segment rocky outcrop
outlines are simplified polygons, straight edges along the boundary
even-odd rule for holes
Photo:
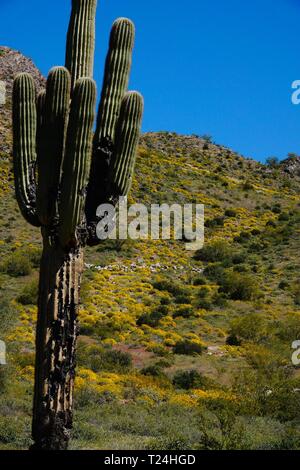
[[[6,99],[5,104],[0,104],[0,157],[8,156],[11,152],[11,144],[12,140],[11,133],[11,102],[14,76],[19,73],[24,72],[30,73],[33,77],[38,91],[45,86],[45,80],[31,59],[27,58],[19,52],[4,46],[0,46],[0,81],[4,82],[6,91]]]

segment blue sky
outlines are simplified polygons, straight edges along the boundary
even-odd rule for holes
[[[210,134],[216,142],[230,147],[244,155],[263,161],[269,156],[285,157],[288,152],[300,153],[300,107],[291,104],[291,83],[300,78],[300,47],[299,38],[300,0],[98,0],[96,61],[95,77],[100,88],[110,26],[117,16],[127,16],[134,20],[137,30],[136,44],[130,88],[140,90],[145,98],[144,131],[168,130],[181,133]],[[31,57],[44,74],[54,65],[64,64],[65,37],[69,18],[71,0],[0,0],[1,25],[0,34],[0,44],[15,48]]]

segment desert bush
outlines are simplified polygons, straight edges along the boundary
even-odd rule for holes
[[[190,305],[183,305],[177,308],[176,308],[173,314],[173,317],[176,318],[178,317],[189,318],[194,316],[194,310],[192,306]]]
[[[237,450],[245,448],[246,446],[244,441],[245,427],[237,415],[237,411],[234,403],[221,398],[216,400],[205,400],[204,404],[206,408],[201,412],[199,424],[202,434],[201,439],[197,448],[203,450]]]
[[[241,341],[237,336],[235,333],[232,333],[228,335],[226,339],[226,344],[232,346],[239,346],[241,345]]]
[[[173,385],[177,388],[187,390],[199,388],[202,389],[206,389],[210,387],[216,387],[214,381],[204,376],[195,370],[187,370],[183,371],[177,371],[173,378]]]
[[[10,302],[6,299],[4,299],[0,301],[0,330],[1,334],[5,333],[6,331],[10,329],[16,320],[17,318],[18,312],[15,306]]]
[[[265,335],[265,323],[262,317],[258,314],[254,313],[250,313],[236,319],[231,322],[231,325],[229,337],[230,337],[240,343],[241,340],[255,341],[261,338]]]
[[[166,379],[166,375],[163,371],[163,370],[162,366],[158,363],[156,363],[143,368],[142,368],[140,372],[142,375],[155,377],[162,378]]]
[[[30,274],[32,269],[30,261],[27,256],[19,252],[15,252],[10,255],[6,257],[0,266],[0,270],[4,273],[9,275],[13,277],[17,277],[24,276]]]
[[[191,299],[189,294],[187,293],[183,294],[182,294],[175,296],[174,302],[177,304],[189,304]]]
[[[252,183],[248,181],[247,181],[243,184],[242,189],[245,191],[249,191],[254,189],[254,187]]]
[[[219,264],[220,263],[214,263],[216,264],[212,264],[206,267],[203,273],[208,279],[217,283],[218,284],[220,283],[224,276],[225,271],[224,267]]]
[[[236,217],[237,213],[235,209],[226,209],[224,213],[225,216],[228,217],[232,218]]]
[[[224,217],[220,216],[218,216],[212,219],[207,219],[205,222],[205,226],[206,228],[210,228],[223,227],[224,225],[225,220]]]
[[[198,286],[205,285],[207,282],[204,276],[200,276],[196,277],[193,281],[193,285],[195,286]]]
[[[174,436],[175,437],[158,438],[151,440],[147,446],[148,451],[149,450],[154,450],[175,451],[184,451],[192,449],[192,447],[191,447],[183,436],[178,437]]]
[[[280,163],[278,158],[276,157],[271,156],[266,159],[266,165],[267,165],[272,168],[277,168],[279,164]]]
[[[242,231],[238,236],[234,237],[234,241],[235,241],[241,244],[246,243],[251,237],[251,233],[246,231]]]
[[[197,307],[208,310],[212,307],[210,292],[210,291],[207,287],[203,286],[198,290],[197,295],[196,303]]]
[[[231,257],[232,253],[232,248],[228,243],[220,240],[204,245],[204,247],[196,252],[194,257],[197,260],[208,262],[217,262],[224,261]]]
[[[156,327],[164,316],[168,315],[169,310],[167,306],[163,305],[161,305],[156,309],[149,313],[141,314],[143,315],[139,316],[136,322],[137,326],[147,325],[151,327]]]
[[[278,287],[279,289],[284,290],[289,287],[289,282],[285,280],[283,280],[279,282]]]
[[[291,343],[294,339],[300,338],[300,315],[286,315],[284,321],[276,322],[274,326],[275,328],[275,334],[280,340]]]
[[[132,358],[129,353],[110,348],[95,345],[91,346],[84,345],[79,343],[78,348],[77,354],[78,358],[78,362],[80,365],[90,369],[95,372],[105,371],[112,372],[110,371],[119,372],[125,372],[131,369],[132,365]]]
[[[25,249],[20,250],[20,253],[27,257],[28,257],[30,263],[33,268],[38,268],[40,265],[40,261],[42,253],[42,251],[40,248],[32,246],[30,246]]]
[[[296,306],[300,306],[300,287],[297,285],[295,285],[292,289],[293,299],[294,297],[294,302]]]
[[[34,304],[34,306],[37,302],[38,296],[38,279],[35,279],[25,285],[23,289],[17,298],[17,301],[23,305],[27,305]]]
[[[289,214],[287,212],[283,212],[279,215],[278,220],[281,221],[288,221],[290,218]]]
[[[187,295],[187,289],[183,286],[181,285],[177,282],[172,282],[166,279],[162,280],[161,280],[153,282],[153,287],[158,290],[162,291],[166,291],[176,297],[176,296]]]
[[[202,353],[204,348],[203,347],[200,343],[187,339],[183,339],[183,340],[178,341],[173,348],[173,352],[176,354],[189,355],[195,355],[200,354]]]
[[[249,274],[240,273],[233,271],[227,271],[223,278],[220,280],[221,287],[220,291],[228,295],[229,298],[233,300],[243,300],[247,301],[252,300],[258,298],[260,294],[258,288],[255,278]]]

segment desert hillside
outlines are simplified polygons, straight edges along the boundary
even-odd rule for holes
[[[184,241],[127,241],[121,244],[111,240],[86,251],[86,268],[82,285],[80,318],[81,328],[77,357],[78,371],[76,385],[75,425],[72,447],[78,449],[293,449],[300,448],[300,369],[292,365],[292,342],[300,337],[299,237],[300,231],[300,158],[291,154],[281,163],[271,160],[264,166],[214,142],[207,136],[184,136],[169,132],[146,133],[141,138],[134,181],[130,197],[130,202],[157,203],[201,203],[205,205],[205,246],[197,252],[186,251]],[[33,73],[38,88],[44,85],[44,79],[31,61],[14,51],[0,46],[0,79],[7,82],[7,104],[0,108],[0,339],[7,343],[8,366],[0,366],[0,449],[27,448],[30,441],[30,421],[33,385],[34,339],[38,271],[41,243],[39,231],[26,224],[20,214],[15,200],[12,174],[11,91],[13,76],[21,70]]]

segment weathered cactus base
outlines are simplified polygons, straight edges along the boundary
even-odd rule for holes
[[[62,412],[55,415],[51,421],[51,426],[48,426],[48,434],[44,433],[42,439],[38,438],[34,444],[29,449],[34,451],[47,450],[67,450],[72,426],[72,414]]]
[[[80,282],[83,266],[82,250],[66,253],[59,248],[49,246],[44,239],[45,246],[41,262],[40,276],[38,317],[36,347],[36,370],[34,407],[33,436],[35,443],[33,449],[63,450],[67,448],[72,426],[72,414],[73,392],[75,372],[75,359],[76,341],[78,333],[78,311]]]

